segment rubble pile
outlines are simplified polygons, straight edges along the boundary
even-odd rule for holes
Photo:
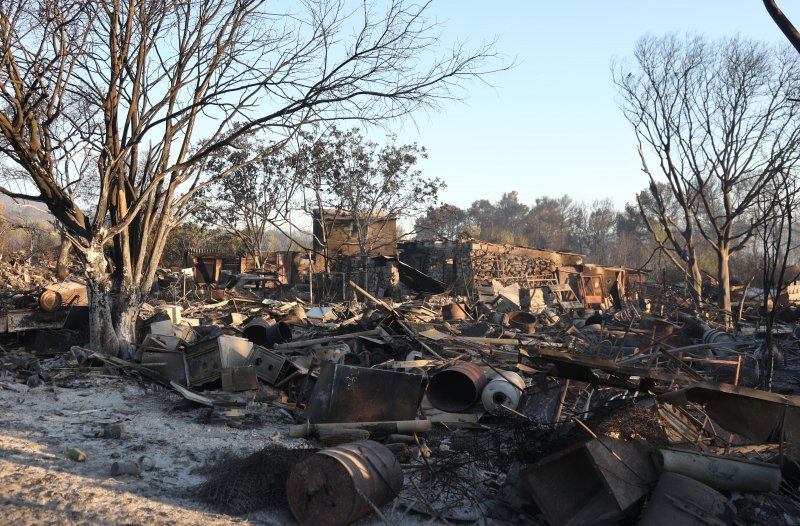
[[[194,490],[194,497],[233,514],[286,506],[301,524],[348,524],[367,516],[391,523],[403,523],[414,515],[424,521],[522,523],[561,525],[637,521],[641,524],[724,524],[766,522],[778,515],[787,523],[800,522],[797,463],[800,452],[800,399],[797,392],[798,332],[794,323],[775,326],[770,348],[754,312],[732,329],[714,322],[716,312],[690,309],[674,290],[652,295],[649,303],[628,301],[602,310],[565,296],[561,284],[522,287],[486,279],[477,299],[448,292],[405,295],[402,299],[379,298],[350,281],[347,301],[313,304],[287,287],[234,287],[182,294],[164,288],[142,308],[135,350],[124,356],[93,352],[79,345],[81,324],[65,322],[83,301],[79,284],[59,284],[61,325],[41,327],[49,318],[17,322],[8,309],[9,338],[0,354],[0,388],[53,382],[83,367],[98,367],[179,393],[188,405],[208,408],[207,425],[254,431],[266,421],[281,422],[287,436],[306,445],[289,451],[278,445],[242,459],[228,459],[210,471],[208,481]],[[769,355],[774,366],[771,391],[764,390]],[[38,302],[29,308],[28,318],[48,314]]]
[[[55,261],[44,261],[31,257],[27,257],[23,254],[7,255],[0,256],[0,291],[27,291],[34,290],[48,284],[58,283],[54,273],[55,267]]]

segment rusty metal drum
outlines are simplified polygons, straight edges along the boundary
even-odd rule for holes
[[[431,377],[427,390],[427,396],[430,403],[435,407],[444,411],[455,412],[467,410],[478,401],[488,380],[482,368],[474,363],[462,362],[438,372]]]
[[[61,295],[59,292],[50,290],[44,290],[40,295],[38,301],[40,308],[46,312],[55,312],[61,309],[63,300]]]
[[[395,455],[381,443],[365,440],[324,449],[298,463],[292,470],[287,480],[287,500],[294,517],[302,524],[308,526],[342,526],[353,522],[372,513],[373,506],[380,507],[396,497],[403,485],[403,472]]]

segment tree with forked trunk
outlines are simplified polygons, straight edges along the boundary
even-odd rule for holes
[[[700,37],[681,39],[669,35],[662,38],[643,37],[636,45],[633,68],[622,64],[614,69],[614,81],[619,89],[622,109],[636,132],[644,168],[651,180],[651,192],[658,202],[655,177],[648,169],[644,158],[649,155],[658,160],[660,174],[683,212],[681,227],[692,234],[682,236],[686,250],[696,250],[696,241],[707,243],[716,255],[719,306],[729,320],[731,312],[730,256],[748,246],[764,216],[758,212],[757,199],[781,173],[794,175],[800,153],[800,109],[790,99],[800,88],[800,58],[787,48],[773,49],[758,43],[737,38],[708,42]],[[667,234],[675,221],[666,214],[666,208],[658,205],[656,216]]]
[[[228,172],[232,166],[242,166],[223,178],[214,177],[215,182],[199,194],[192,215],[204,224],[219,228],[238,239],[247,253],[252,257],[256,269],[263,268],[262,253],[269,241],[268,234],[273,226],[288,214],[292,199],[300,184],[290,167],[284,151],[268,156],[255,163],[243,163],[254,156],[260,147],[257,139],[241,139],[210,156],[205,170],[213,175]]]
[[[328,240],[335,222],[345,219],[351,223],[352,242],[360,255],[365,257],[396,242],[395,220],[399,217],[413,218],[438,201],[438,191],[446,186],[441,179],[426,177],[416,167],[418,159],[426,157],[426,150],[415,143],[399,145],[392,142],[382,145],[367,139],[360,129],[340,130],[334,126],[319,135],[305,134],[296,152],[289,160],[303,188],[302,210],[314,216],[316,224],[314,241],[325,261],[337,258],[341,254],[329,252]]]
[[[276,15],[263,0],[4,0],[0,5],[0,149],[27,177],[23,189],[0,188],[6,195],[42,202],[62,225],[84,263],[91,303],[90,346],[106,353],[124,352],[135,339],[134,326],[141,305],[151,288],[169,231],[189,212],[196,194],[234,171],[273,155],[306,124],[341,119],[377,122],[400,117],[462,96],[461,83],[505,67],[487,44],[470,51],[459,45],[441,55],[438,27],[427,18],[428,4],[408,5],[402,0],[391,1],[384,9],[365,3],[351,6],[343,1],[314,0],[290,6],[298,11]],[[258,132],[270,133],[272,145],[217,174],[203,169],[213,153]],[[71,196],[69,175],[81,161],[74,152],[92,159],[96,196],[87,207]]]

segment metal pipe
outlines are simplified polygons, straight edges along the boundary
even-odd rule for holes
[[[484,388],[488,382],[483,368],[473,363],[467,362],[462,362],[436,373],[431,378],[427,390],[428,399],[433,406],[444,411],[457,412],[466,410],[478,401]]]

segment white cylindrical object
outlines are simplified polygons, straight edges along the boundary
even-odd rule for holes
[[[500,413],[503,411],[502,406],[514,409],[518,407],[525,384],[523,378],[517,373],[510,371],[500,371],[498,376],[489,382],[482,392],[482,402],[486,410],[493,413]]]
[[[719,491],[770,492],[777,492],[782,479],[781,470],[778,465],[730,457],[724,457],[697,452],[671,449],[661,449],[664,470],[690,477]]]

